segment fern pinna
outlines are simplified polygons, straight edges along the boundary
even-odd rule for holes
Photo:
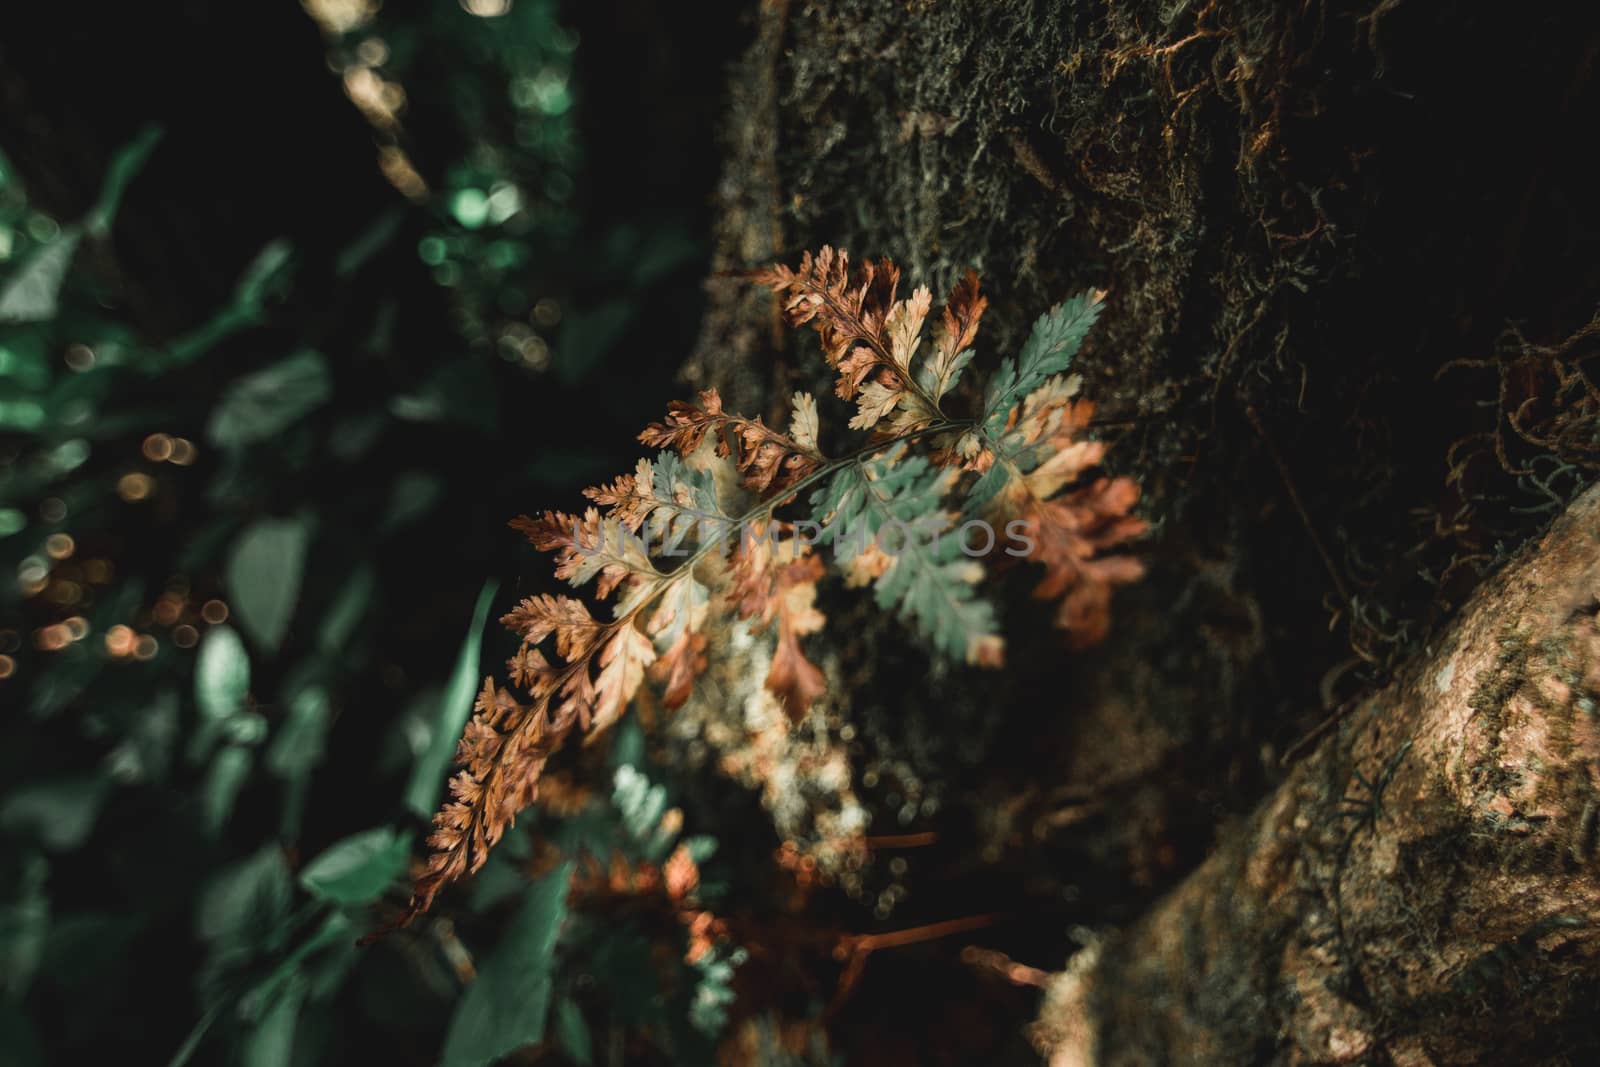
[[[977,588],[986,571],[1027,560],[1043,569],[1033,594],[1059,602],[1055,620],[1075,647],[1097,642],[1108,628],[1111,589],[1141,576],[1140,563],[1114,550],[1145,531],[1145,523],[1130,514],[1140,492],[1129,478],[1083,477],[1104,457],[1104,444],[1082,438],[1093,410],[1065,371],[1102,307],[1103,292],[1082,294],[1041,315],[1017,357],[1003,360],[966,416],[944,410],[969,363],[986,302],[971,272],[952,291],[929,338],[923,338],[932,300],[927,287],[898,298],[899,270],[887,260],[852,267],[846,253],[825,247],[794,270],[778,264],[750,276],[779,294],[788,323],[815,327],[841,399],[853,402],[854,447],[825,454],[816,397],[795,392],[784,432],[725,410],[715,389],[671,408],[639,438],[662,452],[611,483],[585,491],[592,504],[580,516],[551,512],[514,521],[538,549],[555,552],[556,575],[614,602],[607,619],[576,598],[542,595],[526,599],[502,620],[523,639],[503,687],[487,679],[459,746],[450,802],[435,816],[430,856],[415,885],[407,920],[426,909],[443,886],[480,867],[517,812],[534,802],[545,763],[572,733],[593,738],[619,719],[648,676],[660,684],[667,707],[682,705],[707,662],[707,621],[722,612],[776,633],[767,687],[799,718],[826,690],[825,674],[806,656],[801,639],[825,625],[814,603],[817,582],[832,564],[853,585],[873,585],[878,604],[899,614],[942,655],[972,664],[998,666],[1004,650],[993,607]]]

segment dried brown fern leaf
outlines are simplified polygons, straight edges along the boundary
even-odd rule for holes
[[[799,720],[827,690],[826,679],[821,670],[805,656],[798,639],[821,629],[826,619],[814,606],[817,582],[826,573],[822,560],[796,539],[775,540],[766,536],[765,528],[741,544],[732,557],[732,586],[730,596],[738,614],[763,629],[776,624],[777,642],[764,686],[777,696],[792,720]]]
[[[900,272],[889,261],[867,262],[851,272],[848,254],[825,246],[815,258],[805,254],[797,271],[780,265],[755,272],[753,278],[784,297],[784,312],[790,326],[812,325],[822,339],[826,360],[840,371],[835,391],[840,398],[857,402],[857,410],[849,424],[852,429],[871,430],[892,413],[896,413],[888,432],[902,433],[935,423],[941,416],[936,393],[919,381],[911,366],[932,301],[930,290],[920,286],[907,300],[896,299]],[[975,331],[977,318],[964,308],[956,312],[957,322],[970,317]]]
[[[1082,649],[1103,640],[1110,626],[1110,605],[1113,587],[1140,579],[1144,566],[1132,556],[1114,554],[1115,550],[1144,534],[1148,524],[1131,513],[1139,498],[1139,487],[1129,478],[1097,478],[1084,483],[1083,476],[1102,462],[1107,446],[1102,442],[1082,439],[1095,411],[1091,402],[1074,398],[1078,388],[1076,380],[1055,378],[1028,396],[1015,412],[1001,444],[978,455],[976,466],[1000,465],[1003,487],[986,503],[985,512],[995,523],[1019,532],[1020,557],[1043,566],[1045,572],[1032,592],[1039,599],[1060,600],[1055,624],[1067,633],[1070,646]],[[1032,467],[1031,460],[1039,455],[1048,456]]]
[[[826,460],[817,447],[816,406],[811,394],[795,393],[790,431],[787,435],[765,425],[761,417],[749,418],[725,412],[718,391],[711,389],[701,392],[698,403],[672,402],[664,422],[651,424],[637,438],[648,446],[672,449],[686,457],[697,451],[708,437],[714,442],[718,456],[732,456],[745,486],[763,496],[783,490],[816,470]]]

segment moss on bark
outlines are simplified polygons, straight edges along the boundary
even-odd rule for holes
[[[1031,917],[1010,935],[1032,962],[1069,947],[1068,924],[1124,923],[1203,858],[1216,832],[1280,783],[1279,755],[1335,707],[1386,683],[1480,580],[1551,519],[1587,477],[1559,447],[1513,438],[1502,413],[1530,398],[1569,428],[1581,402],[1507,366],[1531,353],[1579,359],[1600,291],[1600,216],[1577,134],[1599,109],[1600,12],[1548,11],[1518,20],[1468,5],[1240,1],[1115,4],[1063,0],[762,2],[754,44],[734,73],[715,261],[731,271],[828,243],[898,260],[912,278],[940,287],[976,266],[992,298],[979,360],[1010,353],[1043,306],[1090,285],[1109,289],[1109,306],[1078,365],[1100,410],[1112,468],[1139,478],[1156,532],[1147,547],[1151,576],[1116,602],[1113,638],[1095,656],[1066,659],[1020,597],[1007,614],[1014,664],[1003,676],[927,675],[898,633],[863,613],[857,645],[835,652],[845,688],[828,721],[851,730],[854,771],[898,766],[939,802],[941,827],[962,826],[940,859],[973,874],[960,892],[910,887],[932,917],[1002,901]],[[769,299],[726,277],[711,281],[711,307],[687,380],[720,388],[742,409],[778,411],[792,386],[820,381],[814,351],[784,337]],[[1218,1000],[1244,1040],[1274,992],[1248,982]],[[1293,938],[1314,976],[1317,947],[1293,924],[1225,951],[1272,956]],[[1440,874],[1462,825],[1396,859]],[[860,790],[876,831],[899,827],[884,791]],[[1353,764],[1371,779],[1394,753]],[[1424,934],[1446,920],[1424,909],[1415,920]],[[1233,849],[1238,864],[1272,863]]]

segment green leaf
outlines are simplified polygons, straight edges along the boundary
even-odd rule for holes
[[[165,778],[175,754],[180,729],[179,720],[180,697],[176,690],[165,689],[136,711],[121,743],[107,756],[106,765],[113,778],[121,782],[160,782]]]
[[[219,949],[233,949],[243,947],[275,947],[284,941],[294,888],[283,854],[276,844],[267,844],[251,856],[224,869],[211,879],[201,894],[196,915],[196,933]]]
[[[964,513],[971,516],[981,515],[990,502],[1009,484],[1014,468],[1005,462],[994,462],[971,487],[963,504]],[[1005,458],[1003,452],[1001,458]]]
[[[164,369],[185,364],[207,353],[229,336],[260,321],[264,301],[273,288],[288,278],[292,248],[286,241],[278,240],[268,244],[247,266],[237,286],[233,301],[219,310],[204,324],[171,342],[167,347],[166,359],[153,362],[157,368]]]
[[[16,788],[0,804],[0,825],[8,830],[29,832],[48,848],[59,851],[71,851],[81,846],[91,833],[111,783],[102,775],[91,774],[61,778],[53,778]]]
[[[271,972],[239,997],[237,1007],[238,1018],[259,1021],[265,1017],[286,993],[293,993],[295,986],[304,986],[314,998],[321,998],[337,989],[340,979],[354,960],[357,949],[354,927],[341,911],[328,910],[318,928],[305,937],[300,937],[289,952],[283,955]]]
[[[566,911],[566,899],[572,864],[558,867],[530,887],[523,904],[458,1005],[447,1032],[442,1060],[443,1067],[484,1067],[518,1049],[543,1040],[552,987],[551,976],[554,949]]]
[[[241,1067],[291,1067],[294,1063],[294,1041],[297,1022],[306,992],[306,984],[303,979],[288,982],[287,988],[277,998],[274,1004],[246,1035],[240,1050]]]
[[[216,626],[207,633],[201,644],[195,671],[195,694],[201,717],[198,728],[191,739],[188,752],[190,761],[201,761],[207,756],[227,721],[243,709],[249,688],[251,671],[248,655],[238,633],[228,626]]]
[[[275,652],[287,631],[299,593],[309,532],[309,522],[303,517],[259,520],[243,532],[235,542],[226,565],[225,574],[235,613],[244,627],[256,641]]]
[[[497,583],[491,580],[482,587],[473,615],[469,631],[436,714],[427,748],[416,761],[406,791],[406,806],[423,817],[431,816],[436,809],[446,772],[453,760],[457,741],[470,715],[481,681],[479,666],[481,641]]]
[[[959,351],[945,368],[939,368],[932,357],[925,359],[916,374],[917,384],[937,401],[942,399],[958,384],[963,372],[976,355],[976,349],[969,348]]]
[[[317,638],[319,648],[326,652],[338,654],[343,651],[371,603],[376,586],[375,574],[372,565],[360,565],[343,586],[333,603],[325,612]]]
[[[38,430],[47,422],[47,414],[43,405],[32,399],[18,399],[16,400],[0,400],[0,431],[30,433]]]
[[[332,381],[324,358],[313,350],[303,349],[283,361],[241,378],[227,389],[208,422],[208,441],[219,447],[239,447],[256,443],[273,437],[325,403],[332,396]]]
[[[265,755],[267,771],[286,782],[284,801],[280,809],[280,833],[287,839],[297,838],[313,771],[324,759],[326,734],[333,713],[327,691],[319,684],[300,689],[289,702],[289,714],[273,733],[273,739]]]
[[[344,278],[358,270],[387,245],[400,230],[406,217],[403,211],[397,208],[383,214],[350,244],[340,252],[335,262],[334,271],[337,277]]]
[[[395,477],[383,517],[378,524],[380,531],[387,534],[424,516],[435,506],[445,493],[444,479],[423,471],[410,471],[401,473]]]
[[[258,311],[272,287],[283,277],[292,257],[293,248],[286,240],[278,239],[268,243],[247,265],[236,286],[235,301],[240,308],[252,315]]]
[[[497,423],[497,386],[486,365],[478,361],[458,359],[443,362],[412,392],[391,397],[387,410],[396,418],[408,421],[453,423],[476,434],[494,435]]]
[[[617,767],[614,775],[613,804],[620,815],[622,824],[629,834],[641,847],[647,859],[657,863],[664,858],[676,839],[676,832],[664,832],[662,822],[668,803],[665,787],[659,784],[652,784],[649,778],[630,765]]]
[[[306,773],[322,761],[325,750],[325,738],[331,715],[330,701],[326,689],[314,684],[302,690],[291,699],[287,717],[277,729],[265,757],[267,769],[277,777],[290,778]]]
[[[49,864],[41,854],[30,849],[23,851],[17,864],[18,874],[14,896],[0,905],[0,995],[0,1007],[12,1000],[20,1002],[30,986],[44,952],[51,924],[50,905],[46,884],[49,877]]]
[[[1034,471],[1055,454],[1058,446],[1049,434],[1040,435],[1025,413],[1037,400],[1064,400],[1077,392],[1076,378],[1057,378],[1046,381],[1022,399],[1023,418],[1007,429],[1002,421],[1000,429],[981,435],[993,454],[994,461],[967,493],[963,506],[964,513],[969,516],[982,516],[992,501],[1015,481]]]
[[[116,153],[108,168],[97,204],[86,219],[87,227],[98,236],[103,236],[108,232],[128,185],[144,166],[163,134],[162,128],[154,123],[143,128],[135,138]]]
[[[405,871],[410,852],[410,842],[390,828],[384,827],[363,832],[343,839],[322,852],[300,872],[300,885],[313,895],[339,905],[356,905],[369,903],[379,898],[387,887]]]
[[[690,1020],[692,1025],[703,1034],[714,1037],[726,1027],[728,1020],[727,1006],[735,1002],[736,994],[732,987],[735,968],[746,960],[746,952],[741,948],[727,953],[721,945],[697,960],[693,966],[701,974],[690,1007]]]
[[[201,788],[201,800],[204,825],[212,837],[218,836],[231,815],[239,794],[247,780],[254,761],[253,754],[249,749],[235,745],[228,745],[216,753]]]
[[[997,632],[993,606],[977,595],[973,584],[982,577],[982,564],[961,552],[961,540],[952,529],[942,501],[953,479],[950,471],[931,467],[924,456],[906,456],[903,444],[884,453],[846,466],[812,495],[812,517],[823,529],[822,541],[834,543],[841,555],[857,554],[875,541],[893,560],[875,582],[876,601],[881,608],[892,609],[916,627],[939,651],[956,660],[970,660],[981,640]]]
[[[1003,430],[1011,409],[1047,379],[1068,369],[1084,338],[1097,319],[1103,306],[1103,293],[1089,292],[1073,297],[1040,316],[1016,360],[1004,359],[999,371],[991,378],[985,394],[984,413],[979,423],[987,433],[996,434]]]
[[[0,290],[0,322],[13,323],[41,322],[54,318],[57,313],[60,293],[83,232],[74,226],[65,229],[52,241],[35,250]]]
[[[593,1063],[593,1045],[588,1026],[577,1004],[569,998],[563,997],[557,1001],[554,1009],[556,1040],[566,1057],[583,1067],[590,1067]]]

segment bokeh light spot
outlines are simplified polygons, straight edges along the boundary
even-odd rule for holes
[[[125,475],[119,480],[117,490],[122,500],[129,502],[137,502],[146,499],[151,493],[154,487],[154,480],[144,473],[134,472]]]
[[[46,539],[45,546],[47,554],[53,559],[62,560],[70,557],[75,551],[75,541],[71,536],[65,533],[56,533],[51,535]]]
[[[110,628],[105,635],[104,641],[107,652],[114,657],[125,657],[131,655],[135,647],[136,637],[132,630],[126,625],[119,624]]]
[[[154,433],[145,438],[142,445],[142,451],[145,457],[154,462],[165,462],[172,454],[172,439],[165,433]]]

